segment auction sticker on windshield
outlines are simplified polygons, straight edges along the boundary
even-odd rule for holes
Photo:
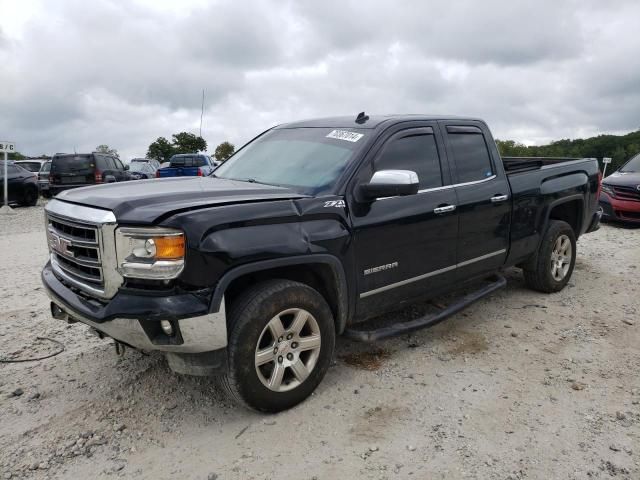
[[[331,138],[343,140],[355,143],[362,138],[364,134],[341,130],[334,130],[327,135],[326,134],[326,138]]]

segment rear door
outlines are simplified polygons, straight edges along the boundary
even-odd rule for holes
[[[116,158],[117,157],[113,157],[111,158],[114,164],[115,168],[114,174],[118,182],[127,180],[127,177],[125,168],[120,159]]]
[[[414,122],[420,126],[409,128],[398,126],[376,144],[350,187],[349,205],[354,234],[356,273],[358,281],[358,296],[357,315],[366,317],[374,315],[412,298],[425,295],[455,281],[456,243],[458,227],[455,192],[450,186],[450,177],[443,152],[444,148],[435,122]],[[366,203],[355,202],[354,194],[359,184],[369,182],[374,172],[382,170],[410,170],[417,173],[420,183],[420,193],[413,195],[382,198]],[[437,212],[445,206],[452,207],[441,213]]]
[[[457,250],[458,279],[464,280],[496,270],[504,264],[508,251],[511,217],[511,201],[510,188],[491,134],[483,122],[465,121],[440,121],[446,141],[447,152],[451,167],[455,185],[459,226]]]

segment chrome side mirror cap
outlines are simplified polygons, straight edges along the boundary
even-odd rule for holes
[[[407,170],[381,170],[374,173],[371,179],[368,183],[359,185],[359,196],[366,201],[370,201],[379,198],[397,196],[403,196],[417,194],[419,187],[419,179],[416,172]]]

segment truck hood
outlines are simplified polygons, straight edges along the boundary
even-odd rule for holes
[[[615,172],[603,180],[604,184],[616,186],[626,186],[636,188],[640,183],[640,172]]]
[[[227,204],[303,198],[305,196],[287,188],[211,177],[182,177],[162,179],[123,182],[66,190],[55,196],[59,200],[109,210],[114,213],[118,222],[125,223],[153,223],[156,219],[176,211]]]

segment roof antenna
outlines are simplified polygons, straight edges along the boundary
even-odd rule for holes
[[[369,120],[369,116],[365,114],[364,110],[363,112],[358,113],[356,120],[354,121],[359,124],[362,124]]]

